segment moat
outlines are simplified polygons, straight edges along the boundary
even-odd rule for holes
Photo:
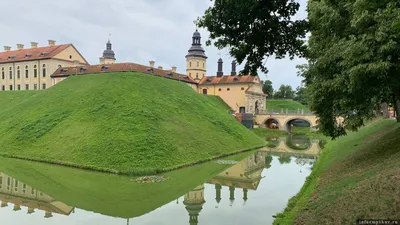
[[[178,225],[213,224],[272,224],[274,215],[285,208],[288,200],[299,191],[317,159],[322,146],[319,140],[311,140],[305,136],[290,136],[288,137],[271,139],[268,147],[240,156],[235,156],[164,174],[172,179],[159,183],[137,184],[133,178],[129,177],[98,173],[63,167],[47,165],[19,160],[0,158],[0,199],[1,203],[0,214],[2,221],[11,224],[45,225],[49,224],[66,225],[74,224],[78,225],[135,224],[174,224]]]

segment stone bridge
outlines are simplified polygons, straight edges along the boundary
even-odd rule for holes
[[[254,115],[254,121],[262,128],[268,128],[272,129],[273,128],[273,124],[276,120],[278,126],[280,130],[283,130],[289,132],[291,131],[291,123],[295,120],[302,120],[306,121],[310,124],[311,128],[316,128],[318,124],[318,118],[316,115],[310,114],[268,114],[260,113]]]
[[[287,144],[287,139],[285,138],[280,138],[280,140],[279,144],[275,147],[265,147],[260,150],[263,151],[268,152],[283,153],[287,153],[299,155],[299,154],[303,155],[307,155],[318,156],[321,150],[321,148],[319,144],[319,140],[311,140],[311,144],[307,149],[301,150],[295,150],[290,148]]]

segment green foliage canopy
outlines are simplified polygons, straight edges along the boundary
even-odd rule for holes
[[[264,64],[264,59],[273,56],[278,59],[283,58],[288,54],[291,59],[296,55],[302,55],[305,49],[303,39],[305,36],[308,24],[305,20],[293,20],[293,17],[299,9],[300,4],[293,0],[213,0],[215,4],[206,10],[204,15],[197,20],[197,25],[207,29],[210,33],[210,39],[215,41],[214,44],[219,49],[230,47],[230,54],[241,64],[246,61],[244,68],[240,73],[257,75],[257,70],[260,69],[266,73],[268,71]],[[206,44],[210,45],[212,41],[208,40]]]
[[[324,134],[334,138],[346,134],[346,130],[356,130],[373,117],[376,104],[395,98],[396,103],[400,97],[400,10],[398,1],[392,0],[367,1],[363,0],[345,0],[341,1],[325,0],[318,1],[312,0],[307,3],[311,34],[307,54],[309,61],[308,69],[302,71],[309,93],[310,108],[318,114],[320,118],[319,127]],[[335,119],[343,116],[344,122],[340,123]]]
[[[267,80],[263,82],[263,91],[264,93],[269,95],[269,96],[273,94],[274,88],[273,90],[272,82],[269,80]]]

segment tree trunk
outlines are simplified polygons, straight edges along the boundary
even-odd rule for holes
[[[400,96],[399,98],[400,94],[398,94],[394,96],[394,109],[397,122],[400,122]]]
[[[384,119],[385,119],[389,118],[388,105],[387,103],[382,103],[381,106],[381,108],[383,115],[382,115]]]

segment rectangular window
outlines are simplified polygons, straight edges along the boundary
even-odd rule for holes
[[[46,84],[44,83],[43,82],[42,87],[43,90],[46,89]]]
[[[18,90],[21,90],[21,85],[19,85],[17,86]]]
[[[34,84],[34,90],[37,90],[37,84]]]
[[[37,76],[37,69],[34,69],[34,78],[38,77]]]
[[[9,71],[9,76],[11,80],[12,78],[12,71]]]
[[[17,79],[20,79],[20,70],[18,70],[17,73]]]
[[[46,78],[46,69],[44,68],[42,72],[44,78],[45,76]]]
[[[5,74],[3,70],[2,72],[2,78],[4,81],[5,78]]]
[[[6,86],[2,85],[2,91],[5,91],[5,87]]]
[[[28,70],[25,70],[25,78],[28,78],[29,73]]]
[[[13,90],[13,86],[11,84],[10,86],[10,90]]]
[[[29,90],[29,84],[26,84],[25,88],[27,89],[25,90]]]

